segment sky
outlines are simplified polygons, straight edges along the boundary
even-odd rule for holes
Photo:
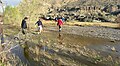
[[[1,0],[5,5],[6,7],[6,5],[13,6],[17,6],[20,2],[21,1],[23,0]],[[3,12],[1,5],[0,6],[0,12]]]
[[[3,0],[1,1],[7,5],[14,6],[15,6],[19,4],[21,0]]]

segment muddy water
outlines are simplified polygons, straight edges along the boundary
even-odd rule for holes
[[[99,63],[97,64],[90,61],[88,61],[92,59],[86,59],[88,58],[84,56],[79,53],[80,52],[86,48],[94,50],[97,52],[101,52],[100,54],[104,56],[108,56],[109,55],[117,57],[119,57],[120,53],[119,50],[120,45],[119,44],[120,42],[116,41],[117,42],[111,42],[110,40],[97,38],[88,37],[78,36],[79,35],[66,34],[57,32],[53,32],[49,31],[51,32],[43,32],[43,33],[39,35],[37,34],[33,34],[32,39],[28,41],[24,44],[24,48],[22,45],[23,50],[22,48],[21,52],[19,48],[18,50],[20,51],[12,51],[21,58],[21,60],[28,64],[28,65],[33,66],[64,66],[97,66],[109,66],[109,64],[107,65],[103,63]],[[115,52],[114,52],[110,49],[112,48],[115,47]],[[79,49],[77,53],[76,50],[73,49]]]

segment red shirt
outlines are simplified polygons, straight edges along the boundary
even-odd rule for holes
[[[62,19],[58,19],[57,23],[58,22],[57,26],[58,25],[63,25],[63,23]]]

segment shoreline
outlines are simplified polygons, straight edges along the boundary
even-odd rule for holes
[[[91,37],[95,38],[93,37],[98,38],[108,39],[114,42],[115,41],[120,41],[120,30],[119,29],[115,29],[102,27],[100,26],[101,27],[97,26],[82,26],[84,27],[78,26],[72,26],[64,25],[62,28],[62,32],[61,33],[73,34],[78,35],[89,37]],[[58,31],[58,27],[57,26],[54,26],[50,27],[44,28],[51,31]]]

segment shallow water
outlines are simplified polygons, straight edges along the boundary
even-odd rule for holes
[[[117,50],[120,50],[118,47],[120,46],[119,44],[120,42],[110,42],[110,40],[98,38],[87,37],[79,36],[80,35],[65,34],[57,32],[47,31],[49,32],[44,32],[38,35],[39,34],[35,34],[33,35],[31,40],[28,40],[23,48],[22,50],[20,47],[18,47],[12,52],[14,53],[20,57],[22,61],[30,65],[31,66],[46,66],[47,62],[52,63],[47,65],[48,66],[53,66],[51,65],[55,66],[60,64],[56,63],[56,59],[54,62],[54,58],[61,58],[63,62],[69,63],[68,66],[70,65],[71,66],[72,62],[73,64],[77,64],[73,66],[96,66],[96,64],[90,63],[89,61],[85,60],[85,58],[84,57],[80,57],[70,53],[66,54],[67,50],[64,48],[69,48],[73,49],[72,45],[73,46],[80,47],[86,47],[90,49],[93,49],[99,52],[103,52],[100,54],[104,55],[108,55],[109,54],[119,56],[120,54],[120,52],[113,53],[110,48],[114,46]],[[48,56],[49,57],[44,56],[44,52],[46,54],[47,52]],[[65,51],[60,49],[60,48],[65,49]],[[101,64],[97,65],[99,66],[101,66]],[[37,58],[36,60],[34,59]],[[65,59],[70,59],[68,60]],[[37,46],[37,50],[36,48]]]

